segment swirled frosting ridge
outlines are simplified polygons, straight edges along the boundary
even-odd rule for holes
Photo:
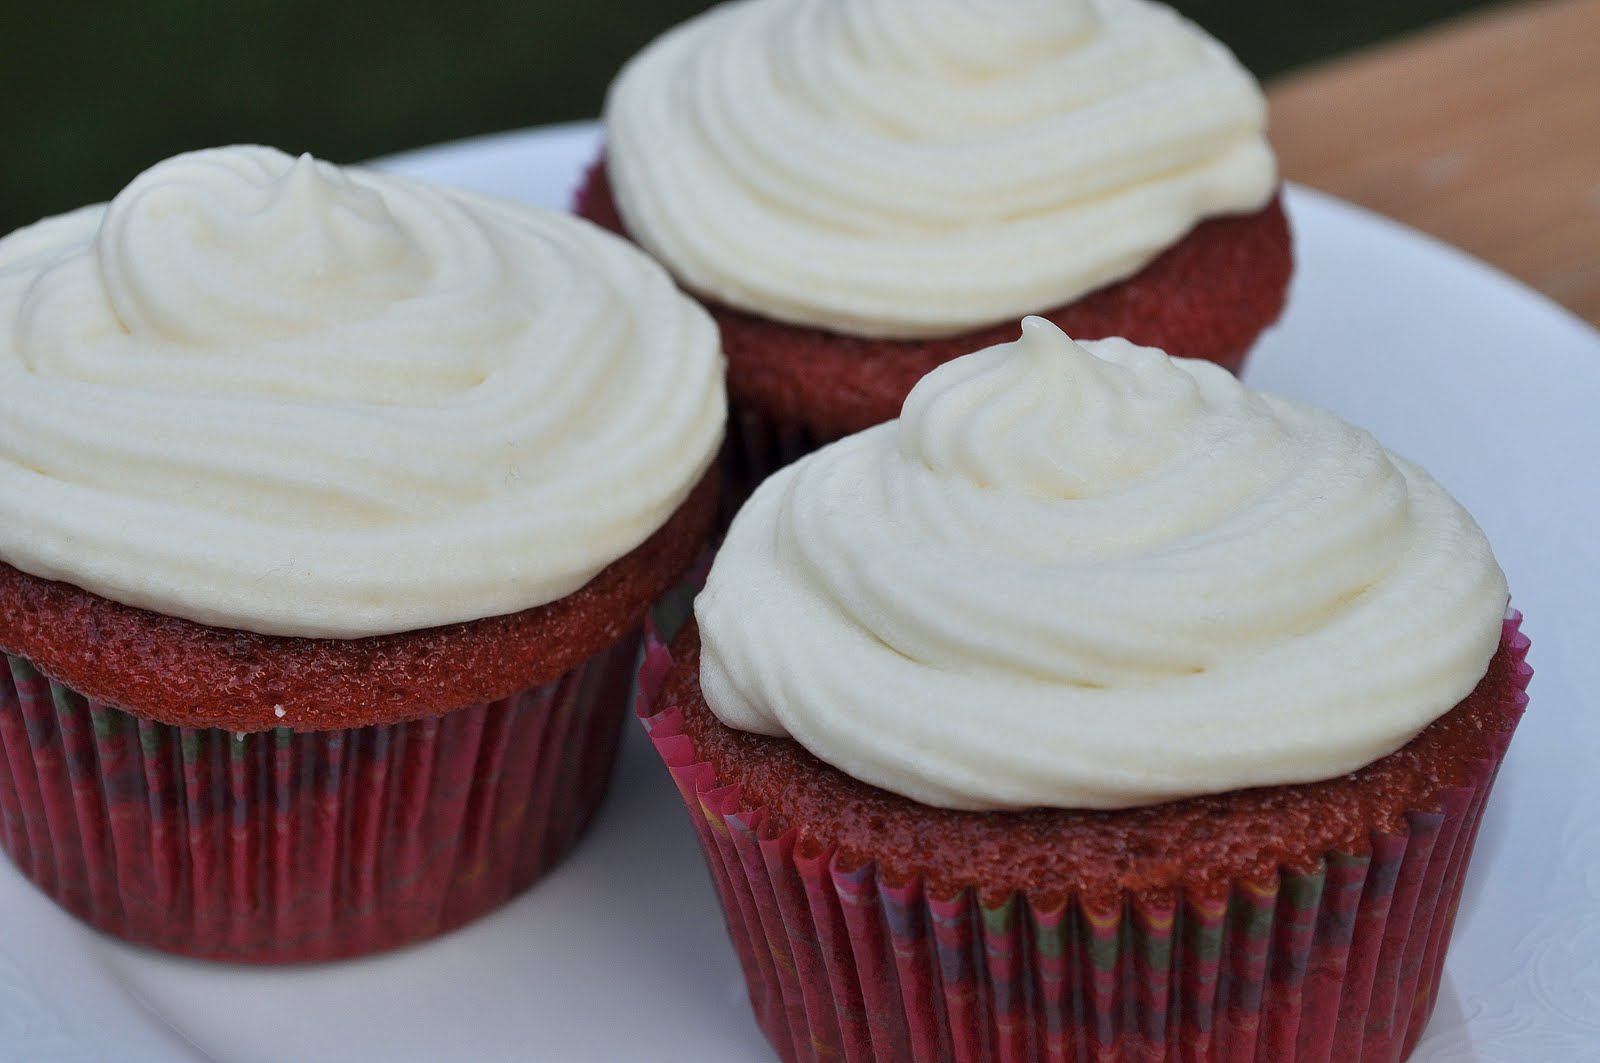
[[[821,759],[863,781],[928,804],[959,808],[1122,808],[1203,793],[1335,777],[1394,751],[1476,685],[1499,641],[1506,581],[1473,519],[1427,474],[1324,410],[1248,390],[1224,370],[1113,339],[1076,345],[1046,320],[1032,318],[1021,339],[954,360],[927,376],[908,397],[901,419],[846,438],[771,476],[736,518],[696,607],[702,642],[701,681],[710,708],[730,727],[794,738]]]
[[[716,328],[655,264],[627,244],[565,215],[253,146],[178,155],[140,175],[109,204],[42,221],[0,241],[0,559],[36,575],[70,582],[115,600],[218,626],[289,635],[356,637],[507,613],[568,595],[663,524],[708,466],[722,433],[724,403]]]
[[[735,0],[679,26],[632,59],[612,86],[605,112],[608,175],[628,230],[693,292],[774,319],[864,336],[935,337],[1058,306],[1140,269],[1204,217],[1259,209],[1276,188],[1276,164],[1264,137],[1266,107],[1258,86],[1223,47],[1163,5],[1131,0]]]

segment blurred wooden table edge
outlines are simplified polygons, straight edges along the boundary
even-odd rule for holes
[[[1356,202],[1447,241],[1517,277],[1591,322],[1600,325],[1600,0],[1527,0],[1473,15],[1284,77],[1269,86],[1271,137],[1285,177]]]

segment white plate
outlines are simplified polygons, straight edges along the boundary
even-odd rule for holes
[[[1429,468],[1477,515],[1497,549],[1533,642],[1533,698],[1483,825],[1436,1013],[1418,1060],[1520,1063],[1600,1058],[1600,704],[1600,630],[1591,601],[1600,590],[1600,334],[1536,294],[1458,252],[1380,218],[1306,190],[1290,190],[1299,262],[1287,314],[1256,351],[1248,374],[1254,385],[1325,404]],[[119,944],[89,931],[54,908],[0,859],[0,1060],[63,1061],[498,1061],[749,1063],[772,1058],[748,1014],[737,969],[690,827],[668,778],[634,727],[605,810],[573,857],[529,894],[489,918],[441,940],[373,959],[315,967],[256,970],[183,961]],[[564,204],[596,142],[588,124],[514,133],[421,151],[386,161],[393,169],[558,206]]]

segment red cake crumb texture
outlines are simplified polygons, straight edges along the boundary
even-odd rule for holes
[[[1367,855],[1372,832],[1395,833],[1408,810],[1433,810],[1442,791],[1474,778],[1473,765],[1498,759],[1495,736],[1507,736],[1517,722],[1507,707],[1518,703],[1518,661],[1503,642],[1482,680],[1467,698],[1399,750],[1351,774],[1322,782],[1244,790],[1113,812],[1043,809],[1014,812],[972,812],[932,808],[862,783],[817,759],[793,740],[740,732],[722,725],[708,708],[699,685],[700,646],[697,628],[690,624],[672,644],[673,667],[655,704],[679,709],[697,760],[709,763],[719,784],[737,784],[745,809],[766,809],[765,836],[796,830],[795,853],[813,858],[837,846],[837,861],[848,868],[875,862],[886,881],[903,884],[921,875],[942,898],[976,886],[984,903],[997,903],[1019,890],[1039,900],[1070,891],[1086,900],[1107,904],[1124,893],[1177,893],[1198,899],[1224,896],[1235,881],[1267,882],[1282,869],[1309,874],[1329,852]]]
[[[1118,336],[1183,357],[1205,358],[1237,372],[1254,340],[1282,312],[1292,267],[1291,237],[1280,194],[1258,213],[1205,220],[1137,274],[1059,307],[1039,311],[1076,340]],[[728,367],[728,390],[733,405],[759,410],[773,420],[802,426],[820,438],[835,438],[895,418],[912,385],[937,366],[963,354],[1017,338],[1018,321],[1009,320],[955,336],[926,340],[868,339],[783,323],[710,302],[705,304],[720,326]],[[626,237],[602,159],[592,166],[576,196],[575,209],[582,216]]]
[[[211,627],[117,603],[66,583],[37,578],[0,562],[0,649],[28,659],[40,672],[88,697],[162,723],[248,732],[286,726],[302,732],[366,726],[440,715],[467,706],[492,701],[555,679],[615,642],[639,622],[652,602],[685,572],[705,542],[718,504],[715,466],[661,529],[569,596],[521,612],[416,631],[347,640],[275,636]]]

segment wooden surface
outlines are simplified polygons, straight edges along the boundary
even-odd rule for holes
[[[1269,86],[1272,115],[1271,135],[1285,177],[1357,202],[1456,245],[1539,289],[1592,323],[1600,324],[1600,0],[1524,0],[1290,75]]]

